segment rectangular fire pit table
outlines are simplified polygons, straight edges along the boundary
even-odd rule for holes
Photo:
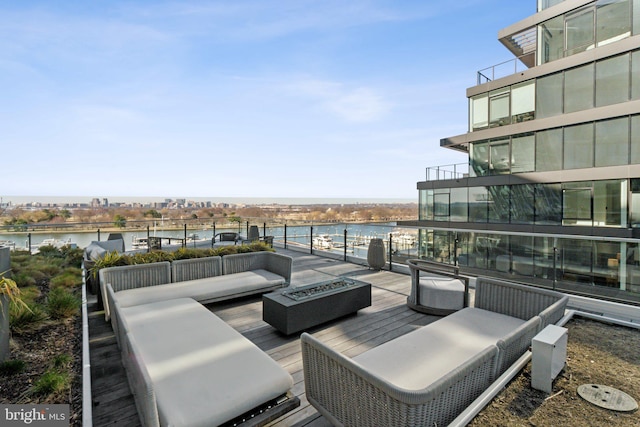
[[[341,277],[331,280],[299,287],[291,287],[263,295],[263,320],[285,334],[289,335],[321,324],[355,312],[371,305],[371,284],[348,278]]]

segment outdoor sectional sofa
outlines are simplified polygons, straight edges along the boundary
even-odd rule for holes
[[[287,371],[250,341],[198,302],[211,302],[270,290],[290,283],[292,258],[270,252],[255,252],[213,257],[100,269],[99,273],[107,317],[111,321],[140,419],[143,426],[215,426],[247,418],[247,425],[262,425],[299,405],[299,399],[289,393],[294,381]]]
[[[397,425],[414,426],[446,426],[468,406],[529,348],[532,338],[547,325],[556,323],[564,314],[568,297],[560,293],[486,278],[477,278],[475,304],[352,358],[342,355],[307,333],[303,333],[301,337],[306,395],[309,402],[334,425],[363,426]]]
[[[106,288],[110,286],[117,295],[120,305],[124,307],[185,297],[192,298],[201,303],[210,303],[269,291],[289,285],[291,277],[292,258],[284,255],[266,251],[247,253],[172,261],[104,268],[99,271],[100,285],[105,311],[105,319],[109,321],[111,314],[110,303]]]

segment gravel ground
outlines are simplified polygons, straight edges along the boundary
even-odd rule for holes
[[[640,398],[640,330],[609,325],[594,321],[577,318],[566,324],[569,330],[566,367],[554,381],[552,394],[548,394],[530,388],[531,375],[530,364],[474,419],[470,426],[548,426],[552,427],[565,426],[571,427],[604,426],[610,427],[621,426],[640,426],[640,412],[624,413],[603,409],[584,400],[577,393],[577,388],[584,384],[597,384],[609,386],[627,393],[638,402]]]

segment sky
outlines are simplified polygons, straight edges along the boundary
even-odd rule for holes
[[[467,133],[467,88],[476,85],[476,71],[514,58],[497,39],[498,31],[535,13],[536,1],[488,0],[435,1],[431,0],[95,0],[89,1],[15,0],[0,2],[0,142],[3,174],[0,180],[0,196],[75,196],[98,197],[235,197],[380,199],[417,200],[416,182],[425,180],[426,167],[467,162],[466,156],[441,147],[439,139]]]

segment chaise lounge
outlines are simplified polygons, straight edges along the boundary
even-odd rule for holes
[[[564,313],[568,297],[559,293],[487,278],[478,278],[476,285],[475,306],[465,308],[435,322],[365,352],[351,359],[335,351],[306,332],[301,337],[306,393],[308,401],[334,425],[365,426],[398,425],[415,426],[446,426],[529,348],[532,338],[546,326],[557,322]]]
[[[113,307],[118,322],[117,335],[126,372],[142,426],[181,426],[186,427],[217,426],[243,417],[252,420],[245,425],[262,425],[299,405],[299,399],[288,393],[293,384],[292,377],[276,362],[251,342],[193,299],[182,298],[122,308],[115,299]]]

